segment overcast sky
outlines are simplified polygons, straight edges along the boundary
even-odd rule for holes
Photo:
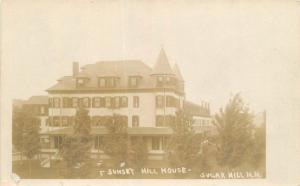
[[[71,75],[73,61],[78,61],[80,66],[102,60],[139,59],[152,67],[156,61],[159,51],[163,45],[171,64],[177,62],[185,79],[187,99],[198,103],[202,100],[209,101],[213,110],[224,104],[233,93],[241,92],[245,100],[254,110],[258,111],[275,107],[278,100],[282,100],[288,97],[296,97],[300,91],[294,88],[299,77],[299,6],[295,6],[295,1],[272,1],[247,1],[229,1],[222,3],[215,1],[163,1],[107,1],[83,3],[79,1],[65,1],[59,4],[57,0],[32,3],[28,0],[21,3],[3,3],[2,36],[2,69],[3,87],[9,87],[11,98],[27,98],[33,95],[46,94],[44,90],[55,84],[56,80],[65,75]]]

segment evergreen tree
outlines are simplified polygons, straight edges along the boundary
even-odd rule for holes
[[[195,133],[192,126],[192,121],[191,117],[187,116],[182,110],[178,111],[177,110],[175,121],[171,126],[174,132],[170,139],[167,150],[169,155],[168,158],[171,164],[172,165],[176,167],[182,166],[191,168],[195,162],[199,157],[199,153],[201,141],[199,141],[199,136],[195,134]]]
[[[221,108],[219,113],[215,115],[214,124],[216,126],[217,134],[217,138],[216,142],[217,148],[217,159],[218,163],[221,167],[228,168],[236,168],[246,164],[249,159],[249,155],[251,154],[251,150],[253,145],[253,138],[252,134],[253,128],[253,124],[252,122],[253,116],[250,114],[249,109],[243,102],[239,94],[230,99],[224,110]]]
[[[266,129],[264,124],[263,126],[262,126],[255,128],[254,133],[254,139],[253,156],[251,164],[252,164],[255,169],[261,169],[259,170],[265,171],[266,161]]]
[[[82,109],[84,108],[79,108],[76,113],[74,125],[72,134],[65,136],[63,142],[61,151],[63,167],[63,176],[70,178],[88,178],[90,174],[91,158],[90,159],[91,140],[92,138],[90,133],[91,131],[91,122],[90,118],[88,114],[88,110]]]
[[[20,152],[21,152],[21,156],[24,155],[29,161],[28,165],[29,177],[31,176],[32,167],[31,169],[32,160],[39,152],[40,147],[39,140],[39,132],[40,128],[39,119],[33,116],[31,112],[23,109],[18,109],[13,112],[13,123],[12,121],[13,126],[12,133],[12,141],[15,148]]]
[[[110,156],[113,162],[114,166],[119,166],[121,162],[127,162],[128,160],[128,156],[129,150],[128,145],[129,145],[128,141],[127,126],[127,122],[124,117],[116,114],[113,117],[107,120],[105,126],[108,130],[108,135],[104,137],[104,152]]]

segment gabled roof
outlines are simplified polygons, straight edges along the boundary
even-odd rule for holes
[[[178,79],[178,80],[183,81],[184,81],[183,77],[177,63],[176,62],[173,68],[173,70],[175,74]]]
[[[128,77],[133,76],[140,77],[139,82],[138,89],[150,89],[156,88],[156,79],[151,75],[169,75],[176,76],[181,81],[183,81],[182,76],[177,66],[176,69],[176,74],[171,67],[165,52],[162,48],[159,54],[158,59],[153,69],[141,61],[139,60],[126,60],[104,61],[100,61],[96,63],[82,66],[80,72],[73,76],[65,76],[57,80],[57,83],[48,89],[47,90],[48,92],[59,91],[71,91],[75,90],[82,91],[106,91],[110,90],[109,88],[105,89],[99,89],[98,84],[99,77],[119,77],[117,89],[120,90],[126,90],[131,88],[128,85]],[[76,80],[79,78],[84,78],[84,86],[76,87]],[[138,88],[132,88],[132,89],[136,89]],[[180,90],[181,92],[184,90]]]
[[[159,54],[156,64],[154,65],[153,70],[151,74],[154,75],[175,75],[175,74],[172,69],[169,62],[166,54],[163,48],[162,48]]]
[[[31,97],[27,100],[24,102],[22,103],[25,104],[37,104],[35,105],[42,104],[48,104],[48,96],[33,96]]]
[[[58,80],[57,84],[49,88],[47,91],[56,90],[72,90],[76,89],[76,78],[87,78],[88,80],[86,85],[79,89],[85,89],[92,90],[98,88],[98,77],[120,77],[120,83],[119,88],[127,88],[128,82],[128,76],[138,76],[142,77],[139,88],[149,88],[153,87],[154,83],[151,78],[150,74],[151,74],[152,69],[140,60],[120,60],[116,61],[101,61],[94,64],[89,64],[82,67],[81,70],[75,78],[71,76],[66,76]]]

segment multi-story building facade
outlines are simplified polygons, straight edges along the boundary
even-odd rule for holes
[[[23,101],[19,104],[19,108],[21,108],[31,113],[31,114],[39,119],[40,127],[40,132],[46,132],[48,129],[48,96],[32,96],[27,100]]]
[[[48,121],[46,129],[41,131],[42,145],[44,153],[52,153],[56,152],[62,142],[63,136],[71,132],[71,127],[74,122],[74,116],[79,105],[88,110],[92,121],[92,130],[91,132],[94,137],[94,145],[91,151],[93,155],[104,158],[106,157],[102,150],[103,136],[108,134],[102,122],[116,114],[121,116],[127,121],[128,127],[128,134],[134,139],[135,136],[142,136],[146,142],[149,154],[149,159],[162,159],[164,156],[164,151],[168,138],[172,133],[172,129],[168,126],[175,118],[176,110],[185,108],[190,110],[197,120],[210,121],[209,105],[207,103],[200,105],[192,104],[185,101],[184,81],[180,71],[176,64],[172,69],[164,50],[162,49],[153,68],[149,67],[141,61],[134,60],[114,61],[101,61],[94,64],[85,65],[79,69],[79,63],[73,63],[73,72],[72,76],[65,76],[58,80],[56,84],[47,90],[49,99]]]

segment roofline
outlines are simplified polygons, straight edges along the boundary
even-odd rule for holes
[[[166,74],[158,73],[153,73],[149,74],[152,76],[159,75],[171,75],[176,77],[176,74],[174,73],[164,73]]]
[[[48,93],[53,94],[67,93],[71,94],[82,93],[134,93],[132,92],[137,93],[154,92],[167,91],[174,92],[177,94],[181,95],[185,95],[185,93],[174,89],[175,88],[144,88],[140,89],[134,88],[126,88],[122,89],[80,89],[62,90],[46,90]]]

